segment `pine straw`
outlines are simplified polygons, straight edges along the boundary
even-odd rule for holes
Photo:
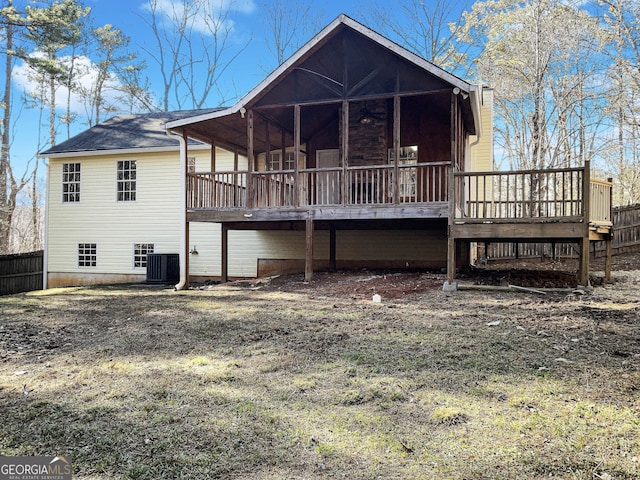
[[[184,292],[133,287],[69,289],[0,298],[0,455],[70,455],[78,479],[137,478],[311,479],[552,478],[637,478],[640,474],[640,312],[634,272],[625,272],[626,279],[588,295],[545,295],[474,292],[444,293],[438,287],[379,303],[353,298],[352,291],[336,292],[320,284],[303,286],[297,277],[278,281],[278,288],[224,286]]]

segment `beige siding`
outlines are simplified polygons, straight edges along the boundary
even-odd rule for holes
[[[133,243],[154,243],[156,253],[177,253],[179,246],[179,219],[180,197],[178,152],[144,153],[134,155],[114,155],[50,160],[49,174],[48,263],[48,272],[75,272],[85,274],[107,273],[128,274],[144,274],[144,268],[133,268]],[[116,202],[116,173],[118,160],[137,160],[136,202]],[[63,203],[61,190],[62,164],[68,162],[81,162],[81,187],[79,203]],[[77,243],[95,243],[97,247],[97,267],[77,267]],[[197,158],[210,155],[205,151],[193,153]]]
[[[446,258],[446,238],[444,230],[439,231],[338,231],[336,237],[336,254],[338,265],[349,266],[357,264],[376,266],[388,265],[418,267],[444,266],[443,262]],[[305,233],[301,231],[229,231],[229,269],[228,273],[230,277],[257,277],[258,259],[280,260],[305,259]],[[199,255],[190,255],[190,274],[195,275],[212,276],[219,277],[221,272],[220,226],[215,224],[214,242],[195,243]],[[314,259],[318,261],[329,260],[329,231],[316,231],[314,237]],[[203,224],[191,224],[190,230],[192,239],[194,230],[202,231],[211,225]],[[203,238],[204,234],[198,234]]]
[[[493,90],[484,88],[483,91],[483,102],[481,108],[482,136],[478,142],[474,144],[478,139],[475,135],[470,136],[470,158],[471,160],[467,170],[472,171],[494,171],[493,152],[493,122],[494,118],[493,105]]]

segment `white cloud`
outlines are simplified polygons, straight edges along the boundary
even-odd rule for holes
[[[256,6],[253,0],[206,0],[202,1],[168,0],[151,0],[155,5],[155,11],[160,14],[163,18],[171,23],[179,24],[184,17],[189,18],[188,25],[195,31],[205,35],[209,35],[218,30],[232,30],[235,24],[229,17],[229,13],[242,13],[247,14],[255,11]],[[148,2],[143,5],[142,9],[149,13],[153,10]]]
[[[76,83],[79,87],[78,90],[89,92],[95,86],[98,75],[98,69],[91,59],[85,56],[75,57],[73,68],[77,72]],[[23,62],[15,67],[12,78],[15,85],[22,90],[29,97],[37,97],[42,87],[38,81],[36,72],[27,64]],[[118,94],[117,89],[122,85],[115,79],[111,78],[106,81],[103,95],[105,105],[114,105],[118,103]],[[86,99],[72,89],[70,100],[70,112],[83,116],[87,115],[90,108],[87,104]],[[57,85],[55,100],[56,109],[66,110],[69,93],[69,89],[63,85]],[[71,57],[63,57],[59,61],[71,69]],[[33,56],[43,56],[37,53]]]

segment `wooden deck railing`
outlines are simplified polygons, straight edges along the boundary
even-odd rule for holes
[[[550,219],[584,217],[584,168],[557,169],[497,172],[454,172],[455,204],[455,218],[471,221],[526,221]],[[611,219],[611,183],[593,180],[590,183],[590,195],[589,220],[593,222],[605,222]]]
[[[246,182],[247,172],[235,171],[231,172],[187,173],[187,209],[218,209],[246,207],[247,203],[246,188]]]
[[[612,224],[612,199],[611,195],[612,189],[612,182],[608,181],[591,180],[590,185],[590,213],[589,218],[591,222],[603,224]]]
[[[291,170],[254,172],[249,176],[246,171],[187,173],[187,209],[273,208],[305,206],[369,206],[402,203],[446,202],[448,197],[448,174],[449,162],[432,162],[428,163],[401,165],[397,167],[398,196],[394,194],[396,186],[396,168],[392,165],[350,167],[343,171],[342,167],[299,170],[297,185],[295,172]],[[252,198],[246,198],[250,189]],[[251,189],[247,188],[249,180]]]

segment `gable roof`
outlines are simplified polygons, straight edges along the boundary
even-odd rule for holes
[[[478,91],[480,87],[469,83],[411,52],[376,32],[345,15],[341,14],[262,81],[253,89],[231,107],[176,120],[167,123],[167,129],[169,130],[234,114],[240,112],[243,116],[245,108],[252,105],[268,92],[271,87],[284,77],[329,39],[342,29],[346,27],[361,34],[368,39],[420,69],[429,73],[454,88],[472,96],[471,103],[475,126],[478,131],[481,127],[479,118],[480,102]]]
[[[167,122],[213,112],[215,108],[205,110],[190,110],[171,112],[159,112],[146,114],[120,115],[111,118],[84,131],[40,153],[41,157],[49,157],[92,154],[139,149],[156,149],[179,148],[179,142],[168,135],[165,126]],[[192,144],[200,143],[191,139]]]

